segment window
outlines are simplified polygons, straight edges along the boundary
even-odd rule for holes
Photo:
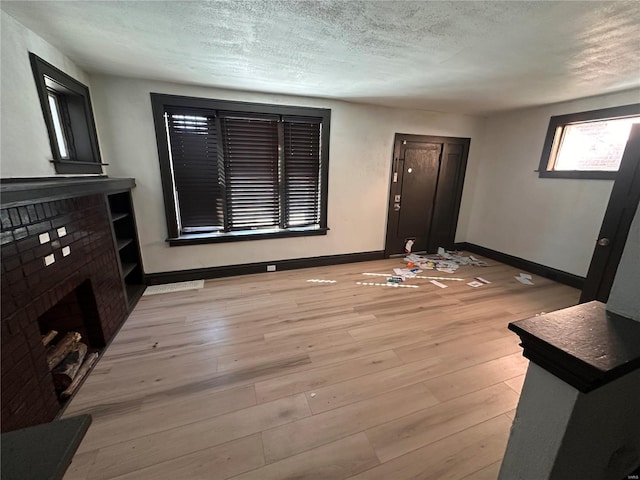
[[[53,156],[52,162],[58,174],[102,174],[102,166],[98,144],[94,120],[88,88],[32,53],[30,53],[30,59],[45,122],[47,128]]]
[[[170,244],[174,245],[293,236],[318,235],[327,234],[326,214],[330,110],[298,107],[257,104],[165,95],[151,93],[152,103],[165,201],[165,207]]]
[[[640,122],[640,104],[626,106],[552,117],[549,126],[540,162],[539,177],[564,178],[615,179],[626,145],[632,124]]]

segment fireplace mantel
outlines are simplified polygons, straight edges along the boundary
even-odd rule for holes
[[[66,177],[56,178],[10,179],[0,179],[0,196],[3,209],[6,208],[30,204],[39,202],[64,199],[130,189],[135,187],[135,180],[131,178],[92,177],[88,178]]]
[[[130,205],[130,189],[136,185],[133,179],[90,178],[7,179],[0,181],[0,200],[2,275],[1,354],[2,386],[1,395],[2,431],[9,431],[49,421],[60,413],[62,405],[58,399],[46,360],[46,350],[40,338],[47,322],[58,322],[58,318],[74,318],[73,312],[79,312],[80,320],[92,322],[85,328],[89,334],[87,340],[98,350],[108,344],[125,320],[133,304],[124,280],[122,255],[139,255],[135,231],[135,221],[114,220],[114,211]],[[123,226],[131,237],[126,247],[120,247],[117,240]],[[138,262],[136,274],[142,276],[142,267]],[[134,218],[132,210],[127,218]]]

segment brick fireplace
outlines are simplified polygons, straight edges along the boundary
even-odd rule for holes
[[[51,374],[46,364],[46,352],[41,339],[42,334],[51,329],[61,331],[79,331],[92,350],[100,350],[110,341],[128,315],[128,306],[109,214],[106,192],[123,186],[122,180],[104,180],[89,182],[56,182],[55,188],[39,188],[11,190],[6,194],[3,184],[3,204],[0,210],[2,271],[1,282],[2,319],[1,324],[1,411],[2,431],[8,431],[52,420],[59,412],[62,406],[56,395]]]

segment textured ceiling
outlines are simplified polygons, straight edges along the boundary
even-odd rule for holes
[[[528,2],[296,1],[254,1],[121,2],[111,1],[2,1],[1,8],[61,50],[87,71],[243,90],[335,98],[361,102],[453,112],[486,113],[640,87],[640,2]]]

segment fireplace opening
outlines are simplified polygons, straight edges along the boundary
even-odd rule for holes
[[[52,375],[56,393],[61,404],[65,404],[91,369],[105,345],[105,341],[100,322],[96,301],[90,281],[86,280],[38,318],[38,324],[46,352],[47,363]]]

